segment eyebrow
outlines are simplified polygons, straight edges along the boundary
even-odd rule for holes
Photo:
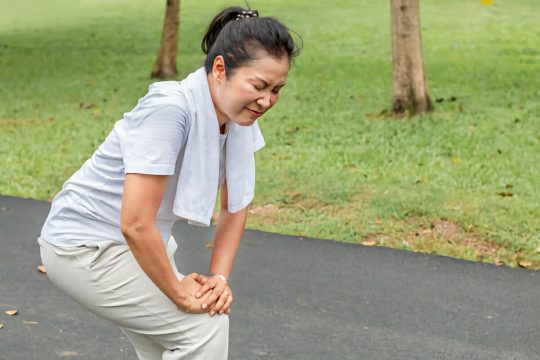
[[[265,86],[270,86],[270,84],[266,81],[263,79],[255,75],[255,78],[263,82]],[[286,85],[286,83],[282,83],[282,84],[276,86],[278,87],[282,87]]]

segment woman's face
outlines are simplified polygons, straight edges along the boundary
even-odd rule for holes
[[[289,62],[286,56],[279,58],[271,57],[265,51],[260,51],[256,59],[250,61],[244,65],[235,69],[227,79],[222,57],[218,56],[214,62],[214,66],[210,75],[214,77],[214,93],[213,99],[220,125],[229,120],[241,126],[249,126],[278,102],[280,91],[285,84],[289,68]]]

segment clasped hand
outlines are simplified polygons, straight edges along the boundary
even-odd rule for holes
[[[181,282],[186,292],[186,304],[182,304],[183,310],[187,312],[200,313],[208,312],[212,317],[216,314],[229,314],[233,298],[232,292],[226,281],[220,278],[193,273],[184,277]]]

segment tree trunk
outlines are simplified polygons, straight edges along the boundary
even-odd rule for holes
[[[428,89],[425,77],[422,52],[420,19],[419,8],[419,0],[391,0],[392,36],[393,68],[393,89],[392,110],[395,115],[402,115],[406,114],[410,116],[431,111],[434,109],[428,94]]]
[[[179,22],[180,0],[167,0],[163,30],[159,52],[158,56],[152,70],[151,78],[169,78],[175,76],[177,73],[176,61],[177,55],[177,47],[179,27]]]

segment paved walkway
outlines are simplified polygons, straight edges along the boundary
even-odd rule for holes
[[[438,360],[449,359],[540,359],[540,272],[522,269],[515,269],[389,249],[247,231],[235,265],[231,282],[235,295],[230,334],[230,359],[372,359],[376,360],[413,359]],[[136,359],[128,341],[115,326],[93,315],[63,295],[36,267],[40,264],[39,249],[36,240],[49,208],[48,202],[0,196],[0,321],[4,326],[0,331],[0,360],[105,359]],[[173,232],[180,246],[177,261],[181,272],[205,272],[210,254],[205,245],[211,241],[214,228],[204,229],[177,223]],[[20,310],[18,316],[8,316],[3,312],[13,308]]]

